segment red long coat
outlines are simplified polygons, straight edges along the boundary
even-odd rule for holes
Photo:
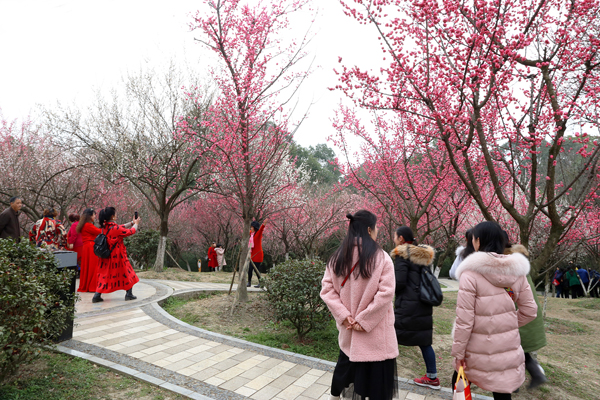
[[[218,267],[217,253],[216,252],[215,248],[211,246],[208,250],[208,267],[213,268]]]
[[[81,230],[81,236],[83,243],[79,254],[81,258],[80,263],[80,280],[78,292],[95,292],[97,284],[99,258],[94,254],[94,240],[101,231],[99,228],[90,223],[86,223]]]
[[[128,229],[113,222],[108,222],[102,230],[107,236],[108,240],[108,244],[112,251],[110,258],[105,259],[99,258],[97,287],[95,291],[99,293],[111,293],[118,290],[130,290],[139,280],[130,263],[127,256],[126,248],[122,240],[126,237],[132,235],[137,232],[135,228]]]

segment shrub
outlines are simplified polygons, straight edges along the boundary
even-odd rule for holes
[[[151,229],[141,229],[134,235],[132,235],[124,239],[124,243],[126,247],[128,256],[137,262],[143,264],[147,270],[155,261],[160,237],[159,231]],[[169,240],[167,243],[167,249],[169,245]]]
[[[320,297],[321,282],[325,269],[325,264],[319,260],[304,260],[289,260],[272,268],[269,274],[265,276],[261,283],[266,287],[268,299],[274,310],[275,317],[279,321],[289,321],[296,329],[298,338],[302,340],[307,333],[314,329],[320,329],[332,318],[327,307]]]
[[[57,263],[53,254],[44,252],[25,241],[19,244],[12,240],[0,239],[0,319],[2,323],[0,327],[0,382],[16,372],[19,365],[29,362],[41,354],[42,346],[51,344],[53,338],[58,337],[67,326],[67,320],[74,318],[74,308],[75,294],[69,293],[71,281],[76,271],[57,272]]]

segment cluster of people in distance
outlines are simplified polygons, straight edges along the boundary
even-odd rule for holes
[[[138,232],[139,217],[124,225],[116,224],[117,216],[115,207],[106,207],[98,213],[99,227],[95,226],[96,212],[90,208],[86,209],[80,216],[76,214],[69,214],[71,225],[68,232],[62,223],[56,218],[58,213],[52,206],[44,210],[42,218],[34,223],[29,233],[29,240],[37,246],[50,251],[63,250],[68,249],[76,252],[80,271],[79,292],[94,292],[92,303],[102,302],[101,293],[111,293],[121,289],[126,291],[125,300],[134,300],[138,297],[133,295],[132,288],[139,280],[129,261],[123,239]],[[12,238],[20,242],[21,233],[18,218],[19,212],[22,207],[22,199],[13,196],[10,200],[10,207],[0,214],[0,238]],[[94,252],[94,241],[101,232],[106,235],[111,254],[109,258],[98,258]]]
[[[225,250],[221,244],[217,244],[214,241],[208,250],[208,254],[206,258],[210,272],[223,271],[223,267],[227,264],[225,258],[224,259]],[[201,260],[198,260],[198,269],[200,272],[201,266]]]
[[[354,214],[347,214],[349,224],[347,234],[341,245],[330,258],[322,282],[321,296],[335,319],[339,332],[339,357],[334,371],[331,388],[331,400],[342,398],[381,400],[392,399],[398,391],[396,358],[399,353],[398,345],[419,346],[426,366],[426,375],[413,381],[416,385],[440,389],[433,346],[433,307],[422,302],[419,296],[421,268],[430,268],[436,251],[430,246],[417,244],[413,231],[408,226],[399,227],[395,233],[395,247],[388,255],[376,242],[378,232],[376,215],[362,209]],[[526,369],[532,374],[531,389],[547,381],[544,372],[531,353],[544,346],[546,342],[541,312],[531,288],[530,268],[527,251],[523,246],[508,244],[508,235],[495,222],[483,222],[468,231],[466,249],[453,272],[460,282],[457,302],[452,351],[455,373],[452,380],[454,386],[458,369],[462,366],[468,379],[474,384],[493,393],[494,399],[508,399],[524,382]]]
[[[589,268],[584,268],[570,261],[566,267],[557,267],[553,279],[553,284],[556,288],[556,298],[569,298],[569,294],[574,299],[585,296],[585,293],[589,293],[590,297],[599,298],[599,292],[598,287],[600,284],[600,273],[596,270]]]

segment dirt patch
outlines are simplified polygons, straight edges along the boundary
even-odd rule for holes
[[[153,279],[168,280],[181,281],[196,282],[219,283],[231,283],[233,275],[233,272],[192,272],[184,271],[178,268],[169,268],[161,272],[156,272],[152,270],[144,271],[135,271],[140,279]],[[236,274],[236,281],[233,283],[237,283],[238,276]]]

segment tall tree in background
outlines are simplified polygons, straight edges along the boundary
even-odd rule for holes
[[[546,263],[563,235],[598,195],[600,146],[588,136],[597,132],[600,95],[600,4],[598,0],[481,1],[465,2],[446,0],[429,2],[396,0],[382,1],[345,1],[346,13],[362,23],[371,24],[378,33],[384,57],[379,73],[364,71],[357,67],[343,68],[339,85],[358,106],[378,110],[390,110],[410,118],[418,119],[426,129],[418,133],[426,140],[439,140],[446,150],[448,159],[458,177],[487,220],[495,219],[490,206],[495,203],[485,198],[489,185],[495,198],[518,228],[520,241],[531,250],[533,271],[539,271]],[[580,157],[582,162],[569,162],[577,170],[569,180],[560,180],[557,171],[563,163]],[[533,247],[532,230],[536,224],[545,226],[545,237]],[[569,142],[583,143],[581,150],[570,152]],[[548,158],[541,158],[541,146],[548,146]]]
[[[208,0],[209,11],[205,14],[198,13],[191,27],[201,33],[197,40],[215,53],[220,65],[213,66],[211,74],[218,88],[217,97],[209,112],[210,116],[200,121],[187,119],[184,127],[197,151],[211,153],[210,164],[218,176],[214,190],[237,201],[239,213],[244,222],[240,260],[240,267],[246,258],[250,224],[254,218],[263,217],[269,212],[275,212],[279,207],[275,201],[296,185],[296,175],[289,154],[291,138],[286,111],[286,106],[307,74],[307,68],[300,68],[299,64],[305,57],[306,37],[295,38],[287,42],[283,38],[289,24],[288,15],[301,9],[307,4],[305,0],[282,0],[258,4],[251,6],[239,0]],[[239,300],[247,301],[245,270],[240,272]],[[197,135],[203,129],[207,131],[209,135]]]
[[[182,139],[177,132],[182,116],[190,118],[202,118],[211,98],[202,92],[203,103],[190,101],[190,93],[196,93],[198,85],[184,78],[181,72],[171,64],[164,74],[151,70],[127,77],[124,82],[123,96],[116,90],[108,101],[99,95],[97,104],[84,113],[79,110],[46,110],[48,123],[56,132],[66,136],[77,154],[95,163],[98,172],[113,183],[125,179],[141,194],[158,218],[160,237],[154,269],[159,272],[163,270],[169,225],[169,217],[176,207],[201,191],[208,190],[212,183],[210,167],[202,160],[203,152],[191,152],[189,141]],[[181,88],[186,87],[187,93]]]

